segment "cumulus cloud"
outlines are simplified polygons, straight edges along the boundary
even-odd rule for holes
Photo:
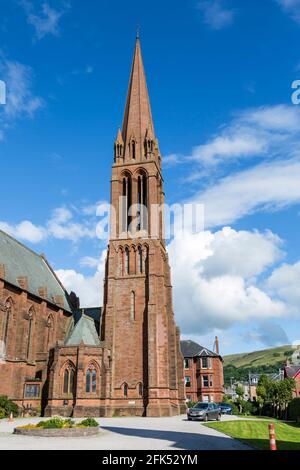
[[[26,0],[21,0],[20,4],[22,5],[25,11],[27,18],[27,22],[34,28],[35,32],[35,37],[39,40],[43,39],[47,34],[58,36],[60,31],[59,29],[59,25],[61,18],[66,12],[69,8],[69,4],[64,1],[61,5],[61,9],[57,10],[51,7],[49,3],[45,1],[41,5],[40,9],[37,9],[33,2]]]
[[[271,292],[276,292],[279,298],[287,302],[295,307],[295,312],[299,314],[300,310],[300,261],[296,263],[291,265],[286,263],[274,270],[268,280],[267,285]]]
[[[45,229],[43,227],[34,225],[29,221],[22,221],[21,223],[14,225],[9,224],[5,222],[0,222],[0,229],[4,231],[14,237],[22,240],[28,242],[35,243],[39,243],[45,239],[47,234]]]
[[[197,7],[203,14],[203,22],[207,25],[212,29],[216,30],[220,30],[232,24],[234,17],[234,10],[225,7],[225,2],[222,0],[202,0],[198,2]]]
[[[175,311],[183,334],[203,334],[215,328],[228,328],[237,323],[266,318],[281,317],[287,313],[285,303],[271,296],[256,284],[255,278],[281,258],[280,239],[269,232],[264,233],[243,231],[239,232],[229,228],[224,229],[215,233],[205,232],[193,235],[186,235],[185,239],[175,239],[170,243],[168,248],[170,256],[174,293]]]
[[[60,240],[67,240],[76,243],[85,238],[91,239],[96,238],[97,234],[96,230],[97,222],[96,217],[92,217],[90,211],[89,213],[90,217],[86,217],[85,208],[79,209],[73,207],[72,210],[65,207],[60,207],[55,209],[43,226],[38,226],[29,221],[23,221],[16,224],[12,224],[5,221],[0,221],[0,228],[18,239],[33,243],[38,243],[49,238],[52,238]]]
[[[72,269],[60,269],[56,271],[57,276],[68,291],[74,291],[79,298],[82,307],[93,307],[102,306],[103,300],[103,281],[106,253],[105,249],[98,260],[96,272],[90,276],[86,276]]]

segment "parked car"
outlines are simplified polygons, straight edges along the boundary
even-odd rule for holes
[[[187,416],[188,420],[201,420],[206,421],[214,419],[220,421],[221,417],[221,413],[220,409],[218,405],[214,403],[199,402],[193,407],[189,409],[188,408]]]
[[[230,404],[226,403],[219,403],[218,405],[220,409],[222,414],[224,414],[231,415],[232,413],[232,406]]]

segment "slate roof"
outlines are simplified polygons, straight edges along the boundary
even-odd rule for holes
[[[81,318],[80,318],[71,331],[67,338],[65,342],[65,346],[78,346],[82,342],[88,346],[100,346],[100,342],[98,334],[96,328],[94,320],[89,316],[82,314]]]
[[[28,292],[40,298],[38,289],[42,287],[47,287],[47,300],[51,303],[55,305],[54,296],[62,296],[64,303],[64,309],[69,312],[73,312],[69,301],[67,293],[47,262],[43,255],[39,255],[28,248],[6,233],[0,230],[0,264],[3,264],[5,268],[5,281],[15,286],[20,287],[18,283],[17,278],[26,277],[28,281]]]
[[[290,366],[285,366],[285,371],[288,378],[294,378],[299,372],[300,374],[300,365],[288,365]]]
[[[200,357],[219,357],[219,355],[204,347],[190,340],[183,340],[180,342],[182,354],[186,358],[191,358],[196,356]]]

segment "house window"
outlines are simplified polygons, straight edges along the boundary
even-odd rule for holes
[[[184,367],[185,369],[189,369],[189,359],[185,358],[184,361]]]
[[[96,393],[97,377],[96,371],[95,367],[92,366],[91,368],[90,366],[86,373],[86,393]]]
[[[209,395],[204,395],[203,398],[203,402],[207,403],[211,400],[210,399]]]
[[[202,379],[203,385],[203,387],[209,387],[209,377],[206,375],[204,375]]]
[[[24,397],[27,398],[38,398],[40,395],[40,385],[38,384],[25,384],[25,390]]]
[[[189,376],[185,376],[185,386],[187,387],[191,387],[191,381]]]
[[[202,360],[202,367],[203,369],[207,369],[208,367],[208,359],[207,357],[203,357]]]
[[[213,377],[211,374],[209,377],[209,386],[212,387],[213,385]]]

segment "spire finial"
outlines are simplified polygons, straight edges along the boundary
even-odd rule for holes
[[[140,26],[141,25],[137,24],[136,29],[136,39],[138,40],[140,37]]]

